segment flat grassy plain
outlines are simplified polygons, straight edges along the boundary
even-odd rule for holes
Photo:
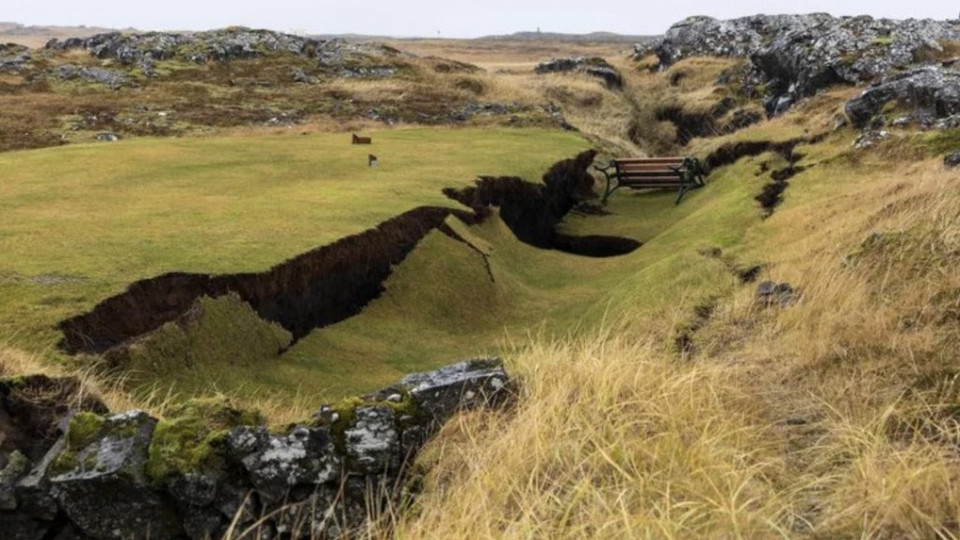
[[[220,273],[264,270],[295,255],[368,228],[418,205],[455,205],[441,194],[442,187],[469,185],[478,174],[518,174],[534,181],[554,162],[588,147],[586,142],[573,135],[539,130],[485,130],[407,129],[373,133],[373,146],[351,146],[348,135],[274,136],[186,139],[149,139],[0,154],[0,254],[0,343],[54,356],[53,346],[59,338],[54,326],[61,319],[90,309],[100,300],[123,291],[130,282],[173,271]],[[367,153],[377,153],[381,163],[375,168],[367,167]]]

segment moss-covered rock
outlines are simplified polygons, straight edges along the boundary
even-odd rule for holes
[[[206,469],[215,468],[222,463],[224,449],[222,443],[229,430],[238,426],[263,424],[264,419],[258,412],[235,409],[225,397],[192,400],[176,408],[165,418],[158,422],[150,445],[147,473],[152,480],[160,482],[179,474],[197,473]]]

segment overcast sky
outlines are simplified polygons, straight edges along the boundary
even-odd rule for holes
[[[580,33],[602,30],[628,34],[660,34],[672,23],[690,15],[699,14],[728,18],[759,13],[796,13],[827,12],[837,15],[869,14],[880,17],[903,18],[956,18],[960,9],[956,0],[580,0],[488,0],[466,3],[437,0],[312,0],[172,0],[145,2],[126,0],[98,0],[91,2],[72,0],[0,0],[0,20],[36,25],[85,25],[121,28],[132,27],[147,30],[200,30],[235,25],[310,33],[355,33],[400,36],[425,36],[470,37],[527,30]]]

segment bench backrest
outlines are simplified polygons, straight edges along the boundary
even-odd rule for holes
[[[623,158],[613,160],[617,171],[618,182],[623,185],[665,185],[678,186],[684,183],[685,161],[684,157],[668,157],[664,158]]]

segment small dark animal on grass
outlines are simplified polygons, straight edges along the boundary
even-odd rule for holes
[[[352,144],[372,144],[372,137],[361,137],[356,134],[352,134]]]
[[[378,165],[378,160],[376,156],[369,153],[368,158],[368,164],[370,167],[374,167]]]

